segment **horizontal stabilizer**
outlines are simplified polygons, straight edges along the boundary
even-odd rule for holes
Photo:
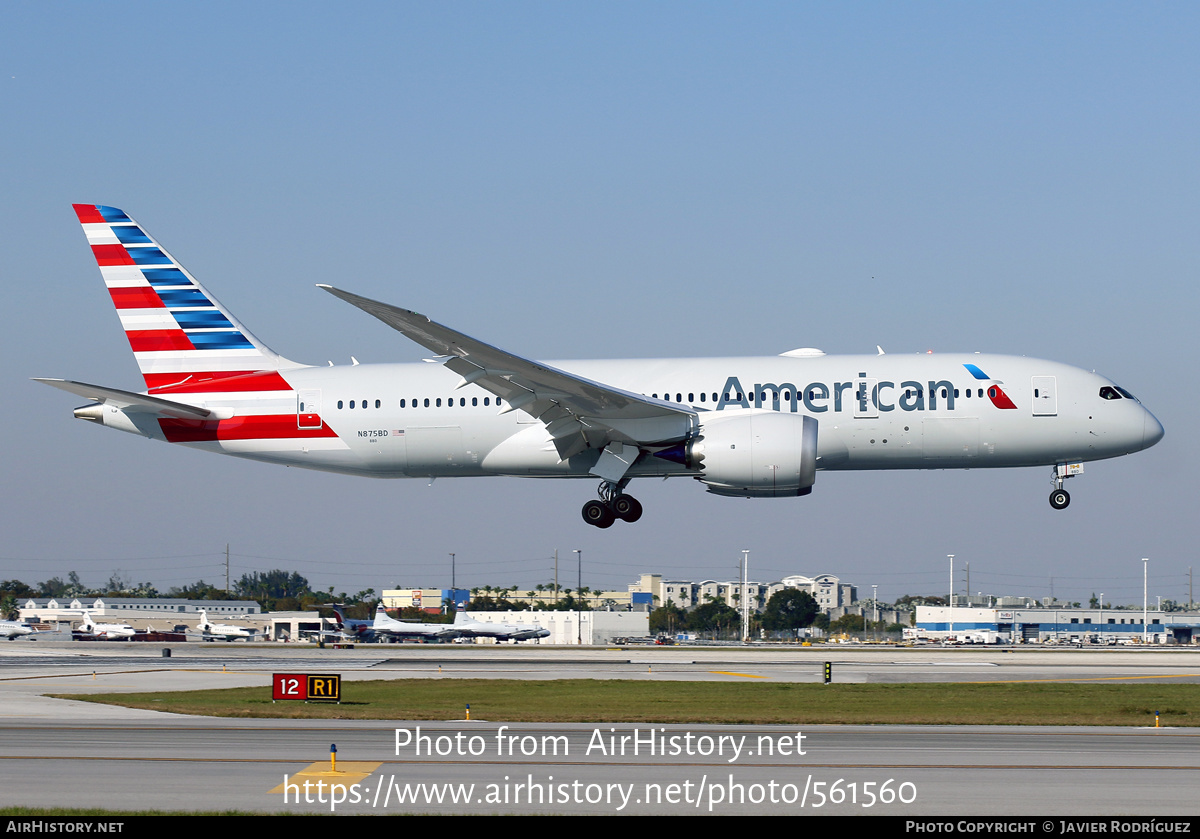
[[[109,404],[126,411],[138,412],[187,419],[217,419],[212,410],[174,401],[118,389],[67,380],[48,378],[34,378],[34,380],[100,403]]]

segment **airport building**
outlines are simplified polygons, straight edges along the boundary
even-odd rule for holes
[[[654,601],[654,608],[670,604],[687,610],[713,599],[720,600],[734,608],[739,608],[744,584],[738,580],[715,581],[665,580],[661,574],[641,574],[638,582],[630,587],[630,591],[649,593]],[[755,611],[761,611],[775,592],[788,589],[799,589],[810,593],[823,611],[846,607],[857,600],[857,589],[833,575],[825,574],[812,577],[793,575],[774,583],[746,582],[745,588]]]
[[[1200,613],[1148,610],[1144,623],[1141,609],[1031,607],[1027,608],[1005,608],[917,606],[915,635],[933,639],[974,635],[979,638],[1007,643],[1073,643],[1128,644],[1145,642],[1151,644],[1190,644],[1200,641]]]
[[[136,620],[159,620],[164,623],[174,619],[184,621],[198,619],[200,610],[205,610],[210,618],[258,617],[262,612],[261,606],[255,601],[195,600],[174,598],[112,598],[100,596],[77,598],[27,598],[19,603],[21,621],[49,622],[79,620],[81,612],[88,612],[94,620],[119,620],[130,623]]]
[[[486,623],[536,625],[550,631],[549,637],[526,643],[565,645],[590,645],[610,643],[619,638],[644,637],[649,636],[649,614],[645,611],[518,611],[506,612],[484,611],[472,611],[467,614],[471,619]],[[482,644],[494,643],[491,639],[481,638],[475,641]]]

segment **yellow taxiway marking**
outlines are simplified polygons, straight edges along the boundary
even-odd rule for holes
[[[714,674],[736,676],[746,678],[771,678],[769,677],[760,675],[746,674],[727,671],[708,671]]]
[[[332,781],[348,786],[360,782],[373,773],[381,766],[381,762],[349,761],[339,761],[337,772],[331,771],[329,760],[314,762],[306,768],[287,777],[286,785],[298,785],[302,788],[305,781],[324,781],[327,787]],[[285,784],[283,783],[270,790],[268,794],[281,794],[285,792]]]
[[[1185,673],[1181,674],[1143,675],[1102,677],[1074,678],[1067,677],[1063,678],[1031,679],[1017,680],[1000,680],[981,682],[966,682],[962,684],[1012,684],[1035,683],[1062,683],[1120,681],[1155,679],[1195,678],[1200,674],[1196,673]]]

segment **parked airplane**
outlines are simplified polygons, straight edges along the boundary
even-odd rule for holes
[[[5,636],[9,641],[14,640],[18,637],[28,635],[36,636],[39,632],[48,631],[36,629],[31,625],[17,621],[0,620],[0,636]]]
[[[96,623],[89,612],[84,611],[83,620],[77,632],[81,635],[108,640],[124,640],[132,637],[137,633],[130,624]]]
[[[366,642],[373,639],[372,626],[373,622],[369,620],[346,619],[341,605],[325,604],[333,609],[335,616],[335,626],[334,630],[303,631],[302,634],[310,640],[321,640],[349,642]]]
[[[76,417],[150,438],[280,464],[375,477],[524,476],[600,479],[599,498],[583,505],[583,520],[599,528],[640,518],[643,506],[625,491],[633,477],[693,477],[717,495],[748,497],[804,496],[812,491],[817,471],[1052,466],[1052,507],[1068,506],[1064,481],[1081,473],[1085,462],[1120,456],[1153,446],[1164,435],[1161,423],[1126,390],[1100,375],[1060,363],[1003,355],[947,354],[830,356],[816,349],[795,349],[774,357],[535,362],[491,346],[410,311],[324,285],[326,291],[362,309],[439,356],[430,363],[314,367],[287,360],[264,345],[122,210],[102,205],[74,205],[148,388],[137,392],[58,379],[37,380],[94,401],[74,411]]]
[[[215,624],[208,619],[206,610],[199,610],[200,621],[197,625],[197,630],[205,640],[220,639],[231,642],[236,639],[254,640],[257,629],[225,624]]]
[[[535,625],[518,625],[498,623],[489,623],[471,619],[463,609],[457,612],[453,628],[461,635],[471,637],[489,637],[503,641],[507,640],[520,641],[549,637],[551,633],[548,629]]]
[[[387,639],[416,638],[439,640],[455,637],[458,633],[451,624],[430,624],[402,621],[389,617],[381,603],[378,608],[371,628],[371,632],[377,640]]]

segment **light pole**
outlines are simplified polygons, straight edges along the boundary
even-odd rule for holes
[[[878,612],[877,589],[877,584],[872,584],[873,594],[872,598],[873,606],[873,639],[877,641],[878,639]]]
[[[948,601],[949,629],[951,639],[953,635],[953,592],[954,588],[953,567],[954,554],[948,554],[950,565],[950,592]]]
[[[1148,558],[1142,558],[1143,566],[1143,644],[1148,644],[1147,627],[1147,614],[1148,610],[1147,583],[1148,578],[1147,574],[1148,562]]]
[[[582,597],[582,549],[575,549],[573,552],[577,554],[577,569],[578,577],[576,595],[577,599]],[[577,644],[582,645],[581,615],[582,611],[581,607],[582,603],[577,600]]]
[[[1103,592],[1100,593],[1099,606],[1100,640],[1103,643],[1105,639],[1104,636],[1104,620],[1103,611],[1104,607]]]
[[[742,578],[741,606],[742,608],[742,636],[743,642],[749,642],[749,624],[748,571],[748,559],[749,549],[743,549]]]

